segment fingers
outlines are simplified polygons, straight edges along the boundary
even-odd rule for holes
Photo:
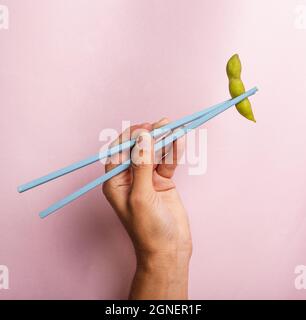
[[[185,137],[181,137],[181,138],[177,140],[173,143],[158,151],[155,156],[155,159],[161,160],[161,162],[156,168],[157,173],[163,177],[168,178],[172,178],[180,158],[183,155],[185,143]],[[164,126],[170,122],[168,118],[164,118],[159,121],[153,124],[154,129]],[[173,131],[175,132],[182,129],[179,128]]]
[[[164,147],[156,152],[155,153],[154,160],[155,158],[154,164],[154,168],[156,168],[160,161],[165,155],[167,153],[168,153],[172,146],[171,147],[171,144],[165,147]],[[153,129],[156,129],[161,127],[164,126],[170,122],[171,121],[167,118],[163,118],[157,122],[153,123]]]
[[[145,124],[134,125],[128,128],[124,131],[110,144],[109,149],[125,142],[131,139],[132,137],[133,132],[142,128],[149,130],[151,129],[151,125],[147,123],[143,123]],[[130,155],[130,149],[127,149],[115,154],[110,157],[108,157],[105,166],[105,172],[109,172],[110,171],[128,159]]]
[[[130,187],[132,182],[131,168],[129,170],[122,172],[111,179],[107,181],[103,184],[103,192],[106,197],[115,209],[118,212],[123,214],[126,210],[126,200],[124,196],[124,192],[122,193],[123,188],[117,188],[124,186]],[[141,128],[151,130],[153,125],[146,123],[145,124],[135,125],[128,128],[121,134],[119,135],[117,139],[112,142],[109,148],[113,147],[131,139],[131,135]],[[105,172],[108,172],[125,161],[130,158],[130,149],[127,149],[108,158],[105,167]],[[120,217],[123,218],[123,216]]]
[[[172,178],[174,174],[175,170],[180,159],[184,152],[185,140],[185,135],[172,143],[172,147],[166,154],[162,159],[160,164],[157,166],[156,170],[159,175],[166,178]],[[175,132],[182,129],[177,128],[179,129],[174,130],[174,133]]]
[[[154,148],[154,141],[150,134],[147,130],[143,129],[139,132],[134,131],[132,137],[136,136],[136,143],[132,150],[131,155],[132,165],[133,179],[132,192],[136,195],[142,195],[149,194],[154,191],[152,179],[153,175]]]
[[[153,129],[156,129],[161,127],[169,123],[171,121],[167,118],[163,118],[158,121],[154,123],[153,123],[152,127],[153,125]]]
[[[136,173],[132,175],[138,177],[138,172],[142,172],[144,168],[148,168],[140,178],[140,185],[144,183],[141,177],[144,176],[151,176],[153,170],[155,167],[157,172],[161,177],[170,178],[173,176],[179,160],[184,151],[185,142],[183,137],[159,151],[154,156],[154,148],[152,147],[148,153],[142,150],[144,145],[146,148],[146,142],[141,143],[142,139],[145,141],[149,137],[144,134],[144,138],[140,132],[147,130],[156,129],[165,125],[170,122],[166,117],[151,125],[147,123],[132,126],[124,131],[116,140],[111,143],[110,148],[129,140],[140,136],[137,145],[132,149],[136,149],[132,153],[135,157],[134,162],[134,166]],[[128,149],[113,155],[106,160],[105,171],[108,172],[129,158],[130,154],[130,150]],[[154,157],[150,164],[148,163],[137,163],[139,160],[146,161],[146,156],[148,155]],[[139,179],[136,178],[136,186],[138,183]],[[151,136],[150,137],[150,142],[153,143]],[[151,185],[151,179],[148,184]],[[158,163],[161,160],[160,164],[153,164]]]

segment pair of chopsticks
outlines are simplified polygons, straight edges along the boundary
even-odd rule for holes
[[[162,127],[152,130],[150,133],[153,138],[157,138],[170,132],[173,132],[155,143],[154,148],[155,152],[167,146],[186,134],[191,130],[195,129],[209,120],[257,92],[258,89],[255,87],[237,97],[226,101],[184,117],[178,120],[172,122]],[[22,185],[18,187],[18,192],[23,192],[33,188],[69,173],[103,159],[111,156],[124,150],[132,148],[135,144],[135,139],[132,139],[102,152],[58,170]],[[127,169],[128,169],[131,163],[131,159],[127,160],[102,176],[91,182],[47,208],[39,214],[41,218],[44,218],[81,196],[87,192]],[[180,129],[174,132],[171,131],[180,127]]]

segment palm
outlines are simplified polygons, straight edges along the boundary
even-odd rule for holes
[[[113,188],[117,189],[116,190],[117,196],[121,198],[121,200],[125,201],[127,202],[132,186],[133,179],[132,175],[132,171],[133,170],[129,169],[114,177],[112,182]],[[153,176],[153,184],[156,192],[160,193],[164,193],[171,190],[175,189],[175,185],[171,179],[162,176],[155,170],[154,169]]]

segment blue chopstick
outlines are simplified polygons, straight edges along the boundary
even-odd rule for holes
[[[189,132],[189,131],[194,129],[236,104],[250,96],[256,93],[258,89],[254,87],[240,96],[217,105],[213,107],[209,108],[209,112],[202,112],[202,116],[196,118],[192,121],[186,121],[187,125],[182,128],[182,129],[175,132],[163,139],[154,144],[154,150],[155,152],[178,139]],[[84,186],[73,193],[60,200],[41,212],[39,214],[41,218],[44,218],[73,201],[84,194],[118,174],[126,170],[132,164],[130,159],[123,163],[107,173]],[[193,115],[185,117],[183,119],[191,118]]]
[[[28,190],[55,179],[69,173],[91,164],[100,160],[106,158],[115,154],[119,152],[133,147],[135,143],[135,139],[133,139],[120,144],[113,147],[98,154],[96,154],[80,161],[58,170],[24,184],[18,187],[18,192],[21,193]],[[212,110],[226,102],[232,100],[228,100],[223,102],[206,109],[197,112],[191,115],[186,116],[182,118],[172,122],[158,129],[154,129],[151,133],[154,138],[168,131],[172,130],[192,121],[208,113]]]

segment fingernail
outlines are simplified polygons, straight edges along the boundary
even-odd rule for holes
[[[169,122],[169,119],[165,117],[161,118],[158,122],[158,123],[163,122],[161,123],[165,122]]]
[[[151,154],[152,140],[151,136],[149,132],[144,131],[139,133],[138,137],[136,139],[136,144],[134,148],[132,150],[131,157],[132,161],[135,165],[146,164],[150,164],[152,160],[151,159]]]
[[[150,133],[146,132],[141,132],[137,138],[136,142],[139,148],[145,150],[143,151],[150,150],[151,146],[151,138],[152,140]]]

